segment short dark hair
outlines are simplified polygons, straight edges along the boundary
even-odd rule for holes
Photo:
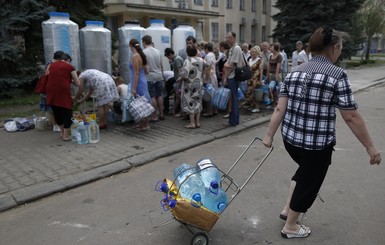
[[[209,42],[210,43],[205,44],[204,48],[208,50],[209,52],[213,52],[214,48],[214,47],[213,43]]]
[[[67,61],[65,60],[70,60],[71,63],[72,59],[70,55],[66,53],[62,53],[64,54],[61,56],[61,59]]]
[[[196,45],[190,44],[188,44],[186,48],[186,52],[189,57],[193,57],[197,55],[197,49]]]
[[[64,53],[63,51],[59,50],[60,51],[56,51],[53,56],[53,59],[58,60],[62,59],[62,57]]]
[[[173,49],[168,47],[168,49],[167,47],[164,51],[164,55],[167,56],[171,54],[174,55],[175,53]]]
[[[152,43],[152,37],[150,35],[146,35],[142,37],[142,42],[143,42],[147,45],[151,45]]]
[[[186,43],[189,41],[191,41],[195,44],[197,41],[195,37],[190,35],[190,37],[189,35],[186,39]]]

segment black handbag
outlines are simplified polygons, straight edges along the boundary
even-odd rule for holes
[[[245,58],[242,53],[242,56],[245,62],[245,66],[239,68],[235,68],[235,74],[234,79],[237,81],[244,81],[249,80],[252,76],[252,72],[251,68],[247,63]]]

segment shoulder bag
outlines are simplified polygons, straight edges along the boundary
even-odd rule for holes
[[[245,65],[244,66],[239,68],[237,66],[235,69],[235,74],[234,79],[237,81],[244,81],[249,80],[252,76],[252,72],[250,67],[247,62],[245,58],[242,53],[242,56],[245,63]]]

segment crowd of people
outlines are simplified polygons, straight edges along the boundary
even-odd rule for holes
[[[134,39],[130,40],[131,59],[129,81],[124,81],[119,72],[119,66],[114,66],[112,76],[101,71],[90,69],[78,73],[71,64],[71,56],[61,51],[55,53],[53,62],[47,66],[46,73],[49,77],[47,94],[44,98],[52,110],[52,120],[55,126],[55,130],[61,132],[63,140],[69,140],[68,129],[72,122],[72,106],[83,103],[92,97],[97,108],[97,116],[100,129],[107,129],[108,119],[107,115],[111,112],[122,115],[122,104],[128,93],[134,96],[145,96],[148,101],[155,109],[154,113],[148,118],[144,119],[135,126],[139,130],[150,130],[150,122],[157,122],[165,119],[165,115],[172,115],[190,121],[184,127],[192,129],[201,127],[200,117],[210,117],[218,115],[218,109],[208,100],[203,101],[202,97],[208,84],[215,90],[222,86],[229,89],[231,93],[227,106],[223,113],[223,118],[228,119],[228,126],[237,126],[239,122],[239,108],[246,108],[252,113],[258,113],[261,109],[261,103],[267,107],[274,107],[277,103],[279,87],[289,67],[287,57],[281,46],[277,43],[270,44],[266,42],[253,46],[246,43],[238,45],[235,32],[229,32],[217,48],[210,42],[197,43],[196,38],[192,36],[186,37],[186,46],[180,50],[166,48],[163,54],[154,46],[151,35],[145,35],[140,40]],[[311,59],[311,55],[302,50],[302,44],[299,40],[297,44],[297,49],[293,54],[293,68],[298,65]],[[246,65],[250,66],[252,73],[251,79],[244,81],[236,81],[234,77],[235,68],[239,68]],[[255,90],[267,88],[269,100],[262,102],[261,98],[257,98]],[[162,55],[168,58],[170,67],[164,68],[162,62]],[[77,93],[70,95],[72,82],[77,88]],[[245,98],[239,103],[239,87]]]

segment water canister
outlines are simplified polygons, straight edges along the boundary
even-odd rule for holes
[[[227,195],[225,191],[219,186],[219,184],[214,181],[212,183],[210,188],[206,188],[205,194],[204,195],[202,199],[202,203],[204,207],[205,207],[211,211],[217,213],[221,212],[226,208],[227,204]]]
[[[197,167],[200,171],[199,170],[199,174],[206,188],[210,188],[212,182],[215,182],[220,183],[222,174],[218,169],[211,159],[206,158],[201,160],[196,163]]]
[[[196,37],[196,33],[195,29],[191,26],[187,24],[179,24],[179,26],[172,31],[172,47],[176,54],[178,54],[179,50],[183,49],[186,45],[186,40],[188,36],[191,36]]]
[[[82,121],[80,121],[78,126],[77,133],[77,143],[80,144],[87,144],[89,143],[88,128],[88,124],[87,124]]]
[[[163,70],[166,71],[171,70],[170,64],[168,59],[164,55],[164,51],[167,47],[171,47],[171,31],[167,28],[164,25],[164,20],[154,19],[155,20],[150,20],[150,25],[147,29],[146,27],[145,35],[150,35],[154,44],[154,48],[158,49],[161,53],[162,58]]]
[[[100,137],[99,126],[94,120],[91,120],[90,125],[89,123],[88,129],[89,143],[98,143],[100,141]]]
[[[85,21],[86,26],[79,31],[80,42],[81,60],[81,66],[83,70],[90,69],[96,69],[112,75],[111,43],[111,31],[103,27],[104,23],[103,21],[89,21]]]
[[[71,138],[72,142],[77,142],[78,140],[78,128],[79,122],[77,120],[73,119],[72,120],[73,124],[72,122],[70,129],[71,129]]]
[[[79,33],[79,29],[78,25],[70,20],[70,16],[68,13],[56,12],[50,12],[49,14],[50,18],[47,20],[42,22],[42,29],[44,50],[45,62],[50,63],[53,58],[53,54],[57,51],[61,50],[67,53],[71,56],[72,60],[72,65],[76,68],[74,69],[80,70],[80,50]]]
[[[178,186],[180,195],[184,198],[191,200],[194,195],[199,194],[200,196],[204,196],[205,188],[204,184],[201,179],[198,173],[196,173],[196,168],[195,168],[188,164],[184,163],[183,163],[174,170],[174,176],[176,179],[176,185]]]
[[[271,101],[269,95],[269,88],[267,86],[263,86],[263,101],[266,105],[270,105],[271,103]]]
[[[138,21],[133,20],[131,21],[126,21],[124,26],[123,26],[118,29],[119,37],[119,59],[120,75],[127,85],[130,82],[129,65],[131,61],[132,52],[129,46],[130,39],[137,39],[142,46],[142,38],[145,34],[145,28],[141,27]]]

